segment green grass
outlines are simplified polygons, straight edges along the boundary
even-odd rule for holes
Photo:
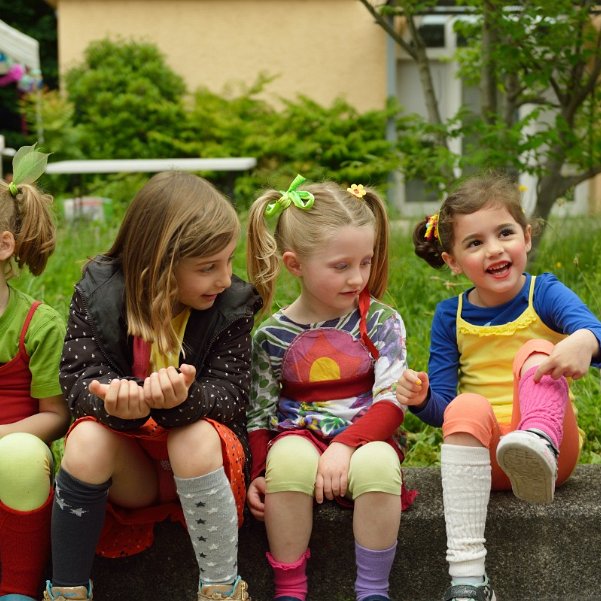
[[[462,277],[455,277],[446,270],[436,271],[414,255],[409,230],[393,224],[389,286],[384,300],[398,310],[404,319],[408,334],[409,363],[414,369],[425,370],[427,366],[430,322],[437,302],[467,288],[470,283]],[[529,270],[535,274],[550,270],[578,294],[597,316],[601,315],[601,217],[570,218],[550,223],[539,248],[536,260]],[[42,276],[35,278],[24,272],[14,283],[19,288],[57,308],[66,318],[71,294],[86,259],[109,248],[116,232],[117,225],[80,223],[72,225],[64,225],[59,228],[57,248]],[[581,460],[586,463],[601,463],[601,399],[599,370],[591,369],[587,376],[574,383],[579,423],[587,436]],[[438,460],[438,447],[441,441],[440,430],[425,425],[412,415],[408,415],[405,426],[409,434],[410,449],[407,459],[407,465],[419,466],[436,464]],[[284,273],[276,297],[275,306],[285,305],[295,298],[299,283]],[[245,247],[243,239],[237,250],[233,270],[241,277],[245,277]]]

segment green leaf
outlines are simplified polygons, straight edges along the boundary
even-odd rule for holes
[[[35,150],[35,144],[32,146],[23,146],[17,151],[13,159],[13,182],[17,185],[34,183],[45,171],[47,164],[49,153],[42,153]]]

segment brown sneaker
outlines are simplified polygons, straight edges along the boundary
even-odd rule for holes
[[[238,577],[233,586],[234,587],[224,591],[223,585],[203,585],[198,593],[198,601],[223,601],[227,600],[238,601],[252,601],[252,600],[248,593],[248,587],[247,583]]]
[[[48,581],[43,596],[43,601],[92,601],[93,597],[92,590],[92,585],[90,581],[89,587],[84,586],[70,587],[53,587],[50,581]]]

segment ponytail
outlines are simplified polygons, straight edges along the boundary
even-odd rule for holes
[[[44,272],[48,259],[56,247],[55,228],[50,208],[53,199],[50,195],[42,193],[38,188],[31,184],[22,184],[17,187],[16,195],[13,193],[9,183],[0,182],[0,202],[3,208],[0,212],[0,227],[8,229],[13,233],[15,240],[15,260],[19,268],[26,265],[34,276]]]
[[[259,315],[269,314],[273,301],[276,281],[280,271],[280,259],[276,240],[267,226],[265,215],[265,210],[268,204],[277,200],[281,196],[277,191],[272,190],[265,193],[254,202],[249,210],[246,260],[249,280],[256,288],[263,300],[263,306]]]
[[[427,216],[415,226],[413,233],[413,242],[416,255],[424,260],[431,266],[437,269],[443,267],[445,263],[442,257],[443,249],[438,236],[433,236],[426,237],[429,219]]]
[[[366,193],[358,202],[365,202],[375,216],[375,243],[368,288],[371,295],[380,300],[386,290],[388,281],[388,267],[389,259],[388,255],[389,237],[389,226],[388,217],[385,204],[379,196],[371,189],[366,189]]]

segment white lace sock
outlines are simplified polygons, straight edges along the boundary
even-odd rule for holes
[[[451,578],[483,577],[485,573],[485,558],[486,554],[484,533],[491,486],[491,468],[489,451],[485,448],[443,444],[441,448],[441,469],[444,509],[447,537],[447,558]]]

